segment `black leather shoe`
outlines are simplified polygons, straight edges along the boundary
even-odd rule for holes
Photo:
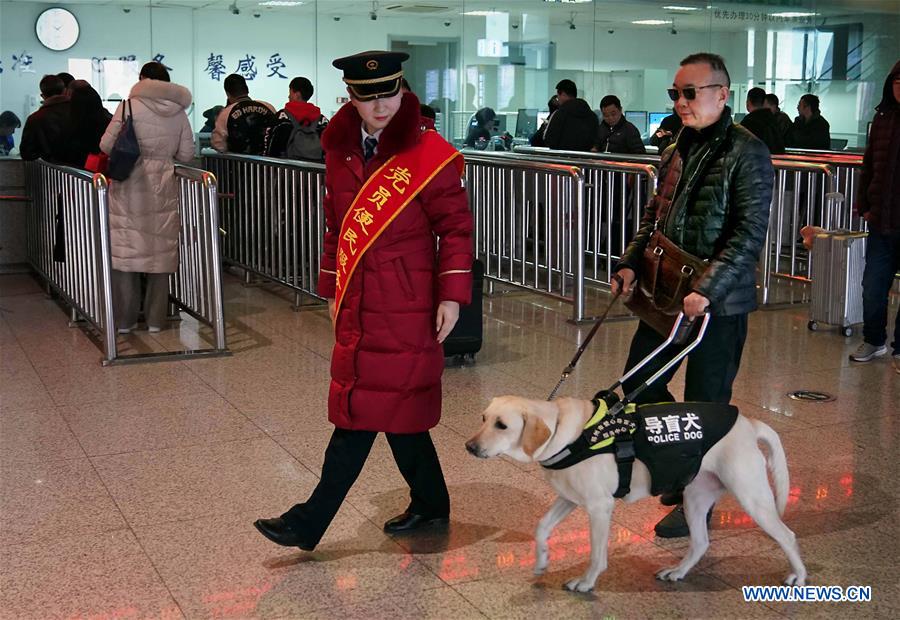
[[[690,532],[684,512],[683,505],[677,505],[669,514],[656,524],[654,530],[657,536],[664,538],[680,538],[689,536]],[[710,522],[712,513],[711,508],[706,517],[708,527]]]
[[[398,533],[407,532],[435,525],[445,525],[450,522],[448,517],[434,517],[405,512],[385,522],[383,530],[387,533]]]
[[[259,519],[254,522],[255,528],[265,537],[269,540],[279,545],[289,547],[297,547],[306,551],[311,551],[315,548],[315,544],[310,544],[302,539],[281,517],[269,519]]]

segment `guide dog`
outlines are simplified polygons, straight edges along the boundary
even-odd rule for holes
[[[786,585],[805,585],[807,575],[794,534],[781,520],[788,498],[789,478],[785,454],[778,435],[767,424],[738,415],[734,427],[703,456],[699,473],[684,490],[684,509],[690,532],[690,544],[686,555],[678,565],[659,571],[656,575],[660,580],[677,581],[683,579],[705,553],[709,545],[706,515],[724,491],[730,491],[759,526],[780,545],[789,560],[792,571],[785,579]],[[481,459],[506,455],[523,463],[549,458],[576,440],[595,410],[590,401],[564,397],[550,403],[511,396],[494,398],[484,413],[482,427],[466,444],[467,450]],[[590,563],[585,573],[565,584],[566,589],[579,592],[591,591],[601,573],[607,568],[607,545],[616,488],[618,484],[618,471],[613,454],[599,454],[565,469],[545,470],[545,475],[559,496],[537,526],[535,574],[541,575],[548,566],[548,540],[553,530],[578,505],[584,506],[589,515],[591,544]],[[630,491],[623,499],[630,503],[650,495],[650,475],[646,466],[636,459],[633,465]],[[766,472],[767,465],[773,476],[775,492],[770,488]],[[767,445],[768,460],[758,446],[758,440]]]

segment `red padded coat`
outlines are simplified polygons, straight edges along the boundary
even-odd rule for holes
[[[443,351],[436,339],[435,316],[439,301],[471,302],[473,247],[472,241],[473,219],[457,165],[446,165],[371,245],[349,281],[336,323],[328,407],[330,421],[339,428],[397,433],[419,433],[434,427],[440,419]],[[351,103],[344,105],[331,120],[321,139],[326,154],[325,239],[318,290],[326,299],[335,297],[336,252],[341,221],[365,180],[390,157],[414,146],[426,130],[416,96],[406,93],[396,115],[381,134],[375,157],[365,163],[362,150],[361,119]]]

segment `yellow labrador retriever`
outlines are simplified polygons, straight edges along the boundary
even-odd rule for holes
[[[777,435],[767,424],[739,415],[732,429],[704,455],[698,474],[684,490],[684,509],[690,532],[690,544],[686,556],[678,565],[659,571],[657,577],[663,580],[676,581],[684,578],[706,552],[709,544],[706,515],[723,492],[730,491],[759,526],[779,544],[787,556],[793,572],[785,578],[788,585],[805,585],[807,574],[793,533],[781,520],[788,498],[789,478],[784,450]],[[575,441],[594,412],[591,401],[565,398],[550,402],[529,400],[513,396],[494,398],[483,415],[483,426],[466,444],[467,450],[481,459],[505,455],[523,462],[547,459]],[[590,565],[585,573],[564,585],[570,591],[587,592],[593,588],[599,576],[607,567],[607,545],[614,500],[613,495],[619,482],[614,454],[599,454],[565,469],[544,469],[547,478],[559,496],[537,526],[535,574],[542,574],[548,565],[548,540],[553,530],[578,505],[583,506],[589,514],[591,543]],[[650,496],[650,473],[637,458],[634,462],[630,491],[623,499],[628,503]],[[767,459],[758,446],[758,440],[767,445],[768,461],[775,487],[774,497],[766,475]]]

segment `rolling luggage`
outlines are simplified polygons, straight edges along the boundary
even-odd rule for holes
[[[483,263],[476,259],[472,266],[473,282],[472,300],[469,305],[461,307],[459,319],[453,330],[443,344],[445,359],[445,365],[450,367],[474,364],[476,355],[482,347],[483,327],[483,289],[484,267]]]
[[[844,336],[850,337],[853,333],[852,326],[863,322],[863,295],[862,282],[865,265],[865,242],[867,234],[863,232],[834,231],[832,232],[821,232],[815,236],[810,261],[812,288],[808,328],[813,331],[817,330],[819,322],[838,326]]]

